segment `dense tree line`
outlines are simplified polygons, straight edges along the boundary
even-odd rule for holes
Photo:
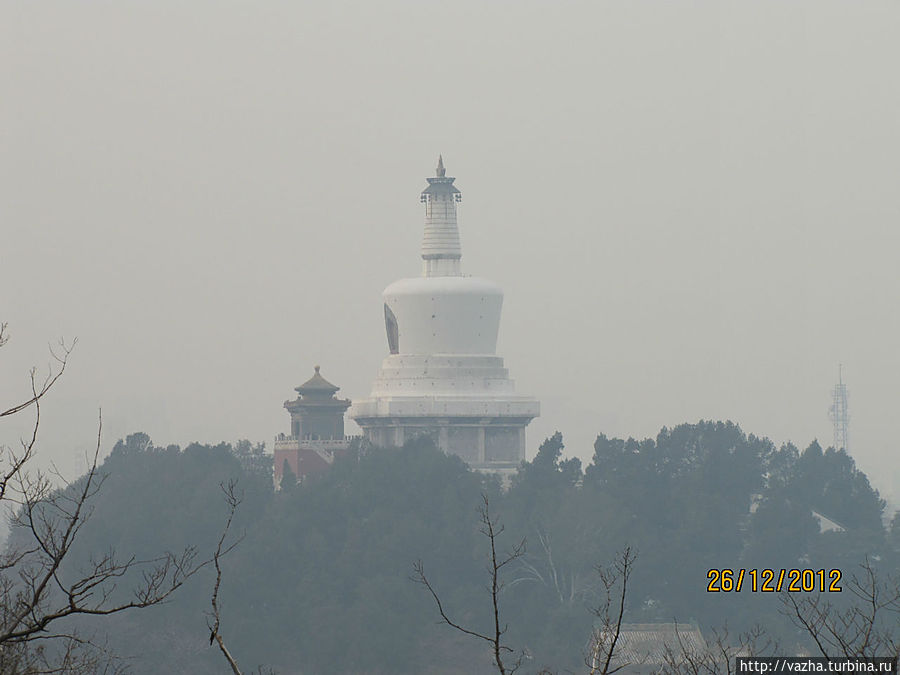
[[[561,433],[548,438],[507,488],[421,441],[338,460],[327,473],[275,493],[266,454],[248,443],[157,447],[142,433],[118,442],[100,469],[107,476],[69,564],[76,566],[109,547],[141,557],[191,545],[206,553],[214,550],[227,512],[220,485],[235,478],[243,498],[231,530],[244,538],[222,561],[221,634],[248,670],[264,663],[282,673],[357,672],[479,672],[489,667],[489,654],[437,623],[432,603],[410,579],[415,561],[422,559],[449,613],[481,632],[491,628],[484,592],[485,551],[477,509],[486,494],[494,516],[506,527],[499,544],[510,548],[525,537],[528,551],[506,570],[502,601],[510,626],[506,641],[526,651],[525,671],[579,669],[592,630],[592,608],[602,590],[595,566],[611,561],[626,544],[639,552],[627,594],[627,622],[696,621],[706,630],[727,624],[735,633],[762,622],[786,645],[802,644],[805,638],[781,613],[774,593],[706,593],[709,568],[838,568],[850,573],[867,556],[884,575],[899,568],[900,518],[883,528],[884,503],[847,454],[812,443],[802,452],[790,444],[780,448],[729,423],[703,422],[662,430],[655,439],[596,438],[591,464],[565,458]],[[221,657],[209,643],[205,618],[214,579],[212,569],[203,569],[167,605],[100,625],[80,620],[79,632],[101,631],[113,651],[128,656],[134,672],[222,672]],[[842,531],[822,532],[814,511],[841,525]]]

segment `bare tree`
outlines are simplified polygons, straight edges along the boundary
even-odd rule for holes
[[[216,644],[226,660],[233,675],[244,675],[237,661],[228,648],[220,631],[221,625],[221,610],[218,597],[222,581],[221,559],[235,548],[243,540],[243,535],[238,536],[235,540],[226,545],[229,533],[237,508],[242,500],[237,491],[237,481],[233,479],[225,483],[220,484],[228,509],[228,514],[212,560],[216,571],[216,577],[211,600],[212,611],[207,614],[207,626],[210,630],[210,645]],[[261,665],[256,670],[257,675],[274,675],[275,670]]]
[[[54,363],[42,380],[33,368],[30,374],[30,395],[0,412],[0,419],[33,410],[34,420],[27,438],[20,440],[20,450],[0,446],[5,464],[0,475],[0,500],[13,510],[14,544],[0,555],[0,658],[16,658],[18,666],[7,663],[2,672],[101,672],[100,662],[111,663],[105,649],[63,627],[64,619],[78,615],[106,616],[163,603],[203,565],[197,563],[196,551],[190,547],[176,554],[168,552],[149,560],[118,556],[113,549],[94,557],[77,571],[73,559],[73,545],[92,512],[91,502],[106,478],[98,470],[102,432],[102,415],[99,420],[96,445],[88,461],[87,474],[75,482],[66,482],[58,472],[46,473],[33,468],[43,400],[63,374],[75,343],[60,342],[58,348],[49,350]],[[8,341],[7,325],[0,325],[0,347]],[[121,595],[119,585],[133,583],[130,595]]]
[[[676,625],[676,644],[672,645],[666,644],[664,651],[664,665],[659,671],[661,675],[733,675],[736,671],[734,666],[736,656],[759,656],[780,653],[780,648],[761,626],[756,626],[744,633],[739,634],[733,643],[727,627],[713,630],[712,642],[700,647],[687,642]]]
[[[892,576],[881,578],[868,557],[859,566],[859,572],[853,575],[844,587],[841,599],[850,601],[838,604],[826,593],[781,593],[782,613],[811,640],[819,654],[827,659],[850,657],[868,658],[900,655],[900,579]],[[729,675],[734,672],[735,656],[765,656],[784,652],[783,647],[760,626],[738,636],[733,644],[726,629],[713,631],[714,640],[706,649],[696,650],[678,637],[677,645],[667,645],[663,673],[667,675],[695,675],[725,673]]]
[[[67,343],[61,340],[56,350],[51,347],[49,351],[56,368],[49,366],[47,374],[43,381],[39,380],[36,367],[30,370],[30,385],[31,395],[23,401],[19,402],[0,412],[0,418],[10,417],[33,406],[35,410],[35,418],[30,438],[20,440],[21,451],[17,452],[5,446],[0,446],[6,465],[0,478],[0,502],[8,498],[8,487],[22,472],[24,467],[34,454],[40,420],[40,401],[48,393],[65,371],[69,357],[78,340]],[[6,323],[0,323],[0,348],[8,342],[9,336]]]
[[[216,643],[231,669],[233,675],[242,675],[239,665],[228,649],[220,632],[220,609],[218,601],[219,591],[222,579],[221,558],[236,546],[240,541],[233,542],[226,548],[225,543],[237,508],[242,499],[236,494],[236,482],[232,480],[221,486],[229,509],[227,519],[214,554],[213,561],[216,572],[216,578],[211,599],[212,610],[207,619],[207,625],[210,629],[210,644]]]
[[[506,554],[497,555],[497,539],[504,531],[504,526],[491,516],[489,501],[487,495],[482,495],[483,502],[479,509],[481,525],[480,532],[489,540],[490,552],[488,570],[490,581],[490,592],[492,604],[492,632],[486,634],[464,627],[450,618],[447,614],[437,592],[426,576],[423,563],[420,559],[414,565],[414,575],[411,580],[422,585],[429,591],[437,606],[442,622],[462,633],[479,639],[489,643],[496,668],[501,675],[510,675],[518,670],[522,661],[521,654],[511,666],[504,662],[504,657],[515,654],[514,650],[503,643],[502,639],[508,628],[506,624],[501,623],[499,597],[504,587],[500,574],[501,569],[525,555],[526,543],[524,538]]]
[[[836,657],[857,657],[900,656],[900,578],[890,576],[881,580],[868,557],[859,565],[860,570],[845,584],[844,593],[849,593],[849,604],[840,606],[834,603],[826,593],[805,594],[800,596],[790,593],[782,594],[782,611],[792,622],[809,636],[822,656],[829,659]]]
[[[599,586],[590,578],[583,578],[577,569],[568,569],[563,565],[558,564],[554,557],[552,538],[546,529],[537,524],[537,537],[541,547],[538,560],[531,561],[533,552],[521,559],[518,576],[509,583],[509,588],[524,583],[537,583],[550,589],[561,605],[571,605],[595,596]]]
[[[605,592],[604,602],[592,611],[600,623],[592,632],[587,663],[591,675],[610,675],[629,665],[623,662],[615,666],[615,652],[621,634],[628,585],[637,553],[627,545],[616,557],[611,566],[607,567],[598,564],[596,569]]]

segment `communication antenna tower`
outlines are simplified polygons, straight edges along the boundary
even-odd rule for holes
[[[843,449],[849,454],[849,422],[850,418],[848,406],[848,392],[847,387],[842,380],[842,365],[839,363],[839,381],[832,391],[833,401],[829,412],[829,416],[833,423],[834,427],[833,445],[836,450]]]

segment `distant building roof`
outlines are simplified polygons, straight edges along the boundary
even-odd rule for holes
[[[815,510],[811,510],[812,515],[817,521],[819,525],[819,529],[820,533],[832,531],[842,532],[846,531],[846,527],[834,520],[820,513]]]
[[[314,375],[304,383],[294,389],[302,395],[313,394],[321,394],[326,393],[330,395],[341,389],[326,380],[320,374],[320,366],[316,365],[314,368]]]
[[[662,623],[647,623],[645,624],[622,624],[620,634],[614,650],[614,659],[616,663],[632,666],[647,667],[665,664],[666,646],[677,654],[683,651],[690,653],[699,653],[706,650],[707,645],[698,627],[690,624]]]

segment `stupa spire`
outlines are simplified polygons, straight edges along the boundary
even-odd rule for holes
[[[426,179],[429,185],[421,194],[421,200],[426,205],[424,234],[421,250],[421,256],[423,260],[423,276],[460,276],[461,247],[457,223],[456,204],[461,201],[461,193],[453,184],[456,178],[447,176],[442,157],[439,155],[435,176]]]

